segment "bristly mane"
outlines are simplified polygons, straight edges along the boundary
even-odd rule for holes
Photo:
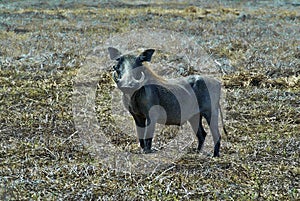
[[[150,75],[151,76],[160,82],[165,83],[167,83],[167,80],[161,76],[159,75],[154,71],[153,70],[148,64],[144,63],[143,62],[143,67],[144,65],[145,69]]]

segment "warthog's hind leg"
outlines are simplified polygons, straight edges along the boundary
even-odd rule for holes
[[[202,148],[207,134],[204,129],[202,123],[202,115],[200,114],[196,114],[198,115],[194,115],[190,120],[189,118],[190,125],[191,123],[192,128],[198,139],[198,151],[201,151]]]
[[[216,108],[216,110],[212,112],[211,117],[212,118],[207,118],[207,121],[209,125],[213,138],[214,144],[214,152],[213,156],[215,157],[219,157],[219,153],[221,140],[221,137],[218,126],[218,108]]]

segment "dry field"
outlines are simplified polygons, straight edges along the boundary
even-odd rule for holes
[[[300,17],[300,4],[293,1],[220,1],[190,3],[186,1],[121,1],[56,1],[2,1],[0,3],[0,200],[300,200]],[[193,37],[216,63],[220,69],[221,79],[226,93],[224,106],[228,135],[223,135],[223,144],[220,158],[215,158],[194,152],[195,141],[184,156],[165,169],[158,170],[150,174],[118,172],[104,166],[93,151],[84,146],[75,126],[72,108],[72,99],[74,79],[79,71],[86,63],[87,57],[93,49],[103,45],[104,41],[116,34],[122,34],[143,28],[162,29],[172,31]],[[111,113],[111,91],[115,88],[108,65],[107,71],[98,72],[99,80],[96,101],[96,108],[101,130],[116,145],[133,152],[138,150],[136,139],[120,130],[118,122]],[[172,127],[162,131],[161,135],[157,134],[156,144],[167,142],[179,129]],[[196,68],[192,73],[199,73]]]

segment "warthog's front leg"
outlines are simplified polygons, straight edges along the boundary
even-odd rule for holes
[[[146,120],[146,126],[144,127],[136,126],[137,130],[137,132],[141,148],[143,149],[144,153],[151,153],[152,151],[151,146],[152,148],[152,141],[154,133],[155,127],[155,122],[150,122]]]

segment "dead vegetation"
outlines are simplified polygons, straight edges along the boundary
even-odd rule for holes
[[[76,200],[208,200],[298,200],[300,196],[300,170],[299,165],[300,131],[300,56],[299,35],[300,14],[296,3],[251,3],[246,8],[242,2],[218,4],[206,3],[193,5],[186,3],[167,3],[158,2],[151,5],[114,2],[115,3],[96,3],[92,1],[77,3],[68,0],[63,4],[56,1],[45,3],[38,1],[32,3],[1,1],[0,14],[0,185],[0,200],[7,200]],[[95,154],[83,146],[73,123],[72,102],[73,79],[84,63],[87,55],[92,49],[100,45],[112,34],[148,27],[170,30],[197,37],[199,43],[217,63],[223,75],[222,79],[226,92],[226,123],[229,134],[223,137],[224,144],[221,148],[221,157],[216,159],[195,153],[191,147],[184,157],[167,168],[148,175],[121,173],[105,168],[96,159]],[[112,142],[125,149],[138,150],[135,138],[121,131],[116,122],[110,115],[110,93],[114,86],[110,77],[110,72],[101,73],[97,94],[102,95],[96,100],[98,117],[103,122],[100,127],[107,136],[112,135]],[[176,128],[163,131],[158,141],[166,142],[173,132],[177,132]]]

